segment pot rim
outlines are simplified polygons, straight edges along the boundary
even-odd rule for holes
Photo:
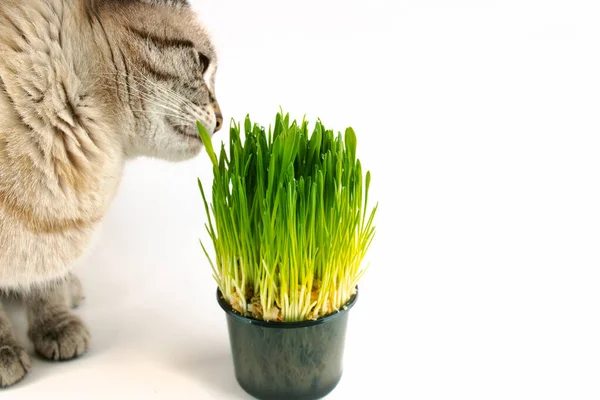
[[[244,316],[235,311],[224,299],[219,288],[216,291],[217,301],[220,307],[224,310],[226,314],[234,318],[239,322],[269,328],[285,329],[311,327],[313,326],[322,324],[347,314],[356,302],[359,294],[358,285],[355,288],[355,293],[341,310],[332,313],[314,320],[310,320],[290,322],[270,321],[266,321]]]

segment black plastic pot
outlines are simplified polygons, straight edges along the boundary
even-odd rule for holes
[[[330,393],[340,381],[343,369],[343,359],[348,313],[357,300],[358,290],[352,299],[347,304],[344,310],[317,320],[285,323],[281,322],[267,322],[245,317],[233,311],[217,289],[217,299],[219,304],[226,313],[230,343],[233,358],[236,381],[249,394],[258,399],[265,400],[310,400],[319,399]]]

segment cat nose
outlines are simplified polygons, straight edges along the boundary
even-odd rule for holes
[[[215,132],[218,132],[222,127],[223,122],[223,118],[221,113],[215,115],[216,119],[216,123]]]
[[[223,118],[222,113],[218,104],[215,104],[214,108],[216,123],[215,132],[217,132],[222,128],[223,122]]]

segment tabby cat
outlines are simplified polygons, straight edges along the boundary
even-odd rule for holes
[[[203,148],[194,124],[199,120],[211,134],[221,129],[222,117],[214,90],[217,62],[214,46],[191,6],[184,0],[0,0],[0,291],[3,296],[13,296],[23,302],[28,316],[28,335],[38,355],[53,360],[68,360],[79,356],[87,350],[91,336],[85,325],[71,310],[81,297],[80,283],[72,271],[74,263],[82,258],[119,185],[124,162],[140,155],[174,161],[191,159]],[[30,358],[15,336],[5,313],[0,306],[0,387],[8,387],[23,379],[31,367]]]

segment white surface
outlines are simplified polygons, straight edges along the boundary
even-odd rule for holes
[[[598,11],[594,1],[313,1],[203,1],[197,3],[219,46],[221,65],[217,80],[218,95],[226,119],[242,120],[246,113],[268,124],[280,106],[297,117],[321,118],[327,125],[342,129],[351,124],[357,132],[359,157],[374,176],[372,198],[380,201],[376,239],[370,252],[371,270],[361,283],[361,298],[351,314],[346,349],[344,378],[329,399],[526,399],[597,399],[600,395],[600,326],[598,322],[600,249],[600,80]],[[35,358],[32,374],[12,390],[0,392],[0,399],[248,399],[234,381],[224,315],[215,302],[215,286],[197,240],[204,235],[204,214],[195,178],[209,175],[206,153],[182,165],[143,160],[130,165],[95,252],[80,270],[88,298],[77,312],[88,322],[94,335],[90,352],[79,360],[55,365]],[[215,137],[226,140],[227,128]]]

